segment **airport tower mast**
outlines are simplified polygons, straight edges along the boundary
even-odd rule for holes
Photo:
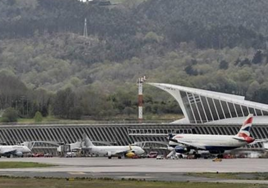
[[[143,77],[139,78],[138,81],[138,118],[139,122],[142,122],[143,118],[143,83],[145,82],[146,78],[144,75]]]
[[[84,26],[84,31],[83,35],[84,37],[88,37],[87,26],[87,19],[85,17]]]

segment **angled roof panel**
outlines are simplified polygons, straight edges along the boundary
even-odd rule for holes
[[[187,111],[191,110],[190,108],[186,109],[187,108],[184,100],[182,99],[181,92],[185,92],[187,94],[188,98],[192,96],[193,95],[199,96],[203,96],[217,101],[223,101],[242,106],[253,109],[257,110],[266,111],[268,115],[268,105],[266,104],[259,103],[245,100],[244,96],[235,95],[233,94],[229,94],[206,90],[187,87],[177,85],[160,83],[146,83],[148,84],[159,88],[171,94],[178,102],[186,118],[182,121],[185,122],[192,122],[195,120],[191,120],[191,118],[187,116]],[[222,116],[223,115],[224,119],[231,119],[235,121],[239,119],[233,118],[224,118],[227,116],[223,113],[227,113],[227,112],[223,112]],[[199,102],[200,101],[188,99],[190,104],[191,104]],[[230,108],[229,110],[228,108],[228,113],[229,113]],[[217,122],[215,121],[209,121],[212,122]],[[221,117],[221,121],[223,121],[222,119]],[[175,122],[179,122],[181,121],[177,121]],[[267,119],[268,121],[268,116]]]

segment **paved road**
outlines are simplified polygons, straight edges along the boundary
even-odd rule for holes
[[[213,179],[193,177],[186,175],[187,172],[244,172],[268,172],[268,159],[227,159],[220,162],[212,162],[212,160],[207,159],[189,160],[185,159],[177,160],[167,160],[145,159],[122,159],[120,160],[115,158],[110,160],[106,158],[12,158],[14,159],[1,158],[0,161],[19,161],[36,162],[53,164],[58,166],[46,168],[13,169],[0,169],[0,175],[23,176],[27,176],[32,177],[36,176],[55,177],[91,177],[95,178],[106,177],[117,179],[121,179],[123,178],[128,179],[130,178],[152,180],[171,181],[185,181],[208,182],[232,182],[257,183],[263,183],[268,184],[268,181],[263,181],[231,180]]]

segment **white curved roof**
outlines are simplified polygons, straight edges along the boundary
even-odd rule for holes
[[[191,93],[208,97],[222,100],[234,103],[243,104],[252,107],[259,108],[264,110],[268,110],[268,105],[256,102],[249,101],[245,100],[245,97],[243,96],[231,94],[228,94],[219,92],[211,91],[200,89],[193,88],[182,86],[169,84],[159,83],[146,83],[148,84],[159,88],[164,90],[168,92],[169,89],[172,88],[176,90],[183,91]]]
[[[219,125],[227,124],[225,125],[230,124],[240,124],[242,125],[243,121],[244,123],[245,117],[238,117],[236,118],[231,118],[219,120],[211,122],[207,122],[206,124],[221,124]],[[268,116],[254,116],[253,120],[253,124],[267,124],[268,120]]]
[[[167,87],[176,89],[182,91],[198,94],[207,95],[216,95],[220,97],[230,97],[238,99],[243,100],[246,98],[243,96],[236,95],[223,93],[219,92],[211,91],[200,89],[193,88],[182,86],[169,84],[159,83],[149,83],[147,84],[152,85],[161,88]]]
[[[159,83],[146,83],[159,88],[169,93],[176,99],[180,106],[182,110],[185,117],[184,119],[179,120],[174,123],[209,123],[239,123],[243,122],[244,117],[249,113],[254,113],[255,116],[259,117],[255,118],[257,124],[267,123],[268,119],[268,105],[256,102],[249,101],[245,100],[245,97],[237,95],[205,90],[176,85],[171,84]],[[213,105],[214,101],[221,101],[217,109],[212,112]],[[208,104],[208,99],[212,100],[213,102],[212,104]],[[207,114],[213,116],[211,120]],[[232,105],[233,105],[234,110],[230,110]],[[239,107],[243,112],[239,113]],[[204,101],[201,101],[201,97],[203,97]],[[209,107],[205,108],[205,103]],[[182,100],[185,95],[188,96]],[[223,106],[225,102],[225,110]],[[195,109],[192,109],[192,104]],[[203,107],[197,107],[201,105]],[[235,107],[236,104],[238,107]],[[217,115],[216,117],[215,112]]]

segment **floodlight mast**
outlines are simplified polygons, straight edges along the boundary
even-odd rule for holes
[[[87,18],[85,18],[84,23],[84,29],[83,36],[87,38],[88,37],[87,24]]]
[[[142,122],[143,118],[143,83],[145,82],[146,78],[145,76],[138,78],[138,121],[141,122]]]

